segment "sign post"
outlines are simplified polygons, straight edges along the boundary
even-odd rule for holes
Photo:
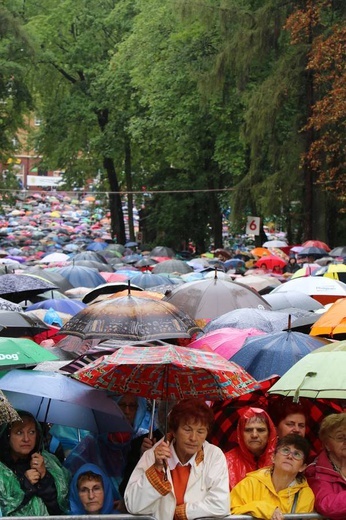
[[[247,217],[246,234],[253,235],[260,235],[260,217],[249,216]]]

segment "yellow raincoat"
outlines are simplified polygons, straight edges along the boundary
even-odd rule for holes
[[[305,479],[300,483],[294,480],[289,487],[282,490],[277,493],[272,482],[270,468],[266,467],[250,473],[233,488],[231,492],[231,513],[235,515],[243,515],[247,514],[262,520],[270,520],[275,509],[279,507],[283,514],[287,514],[291,512],[296,493],[298,493],[298,497],[295,510],[295,513],[311,513],[314,509],[314,494]]]

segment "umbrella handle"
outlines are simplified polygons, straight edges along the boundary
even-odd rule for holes
[[[295,391],[294,398],[293,396],[293,401],[294,403],[298,403],[299,401],[299,394],[300,390],[304,383],[306,378],[309,377],[313,377],[317,375],[317,372],[307,372],[304,377],[302,381]]]
[[[149,433],[149,439],[152,440],[153,438],[154,425],[154,421],[156,405],[156,401],[157,400],[153,399],[152,406],[151,418],[150,422]]]

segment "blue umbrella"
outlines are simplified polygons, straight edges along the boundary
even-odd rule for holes
[[[52,308],[56,311],[73,315],[77,314],[81,310],[87,305],[81,301],[77,300],[63,299],[47,299],[47,300],[36,303],[32,305],[28,306],[26,310],[29,311],[37,309],[48,309]]]
[[[241,349],[231,357],[231,361],[240,365],[257,380],[263,380],[274,374],[281,376],[303,357],[318,348],[330,342],[322,338],[316,338],[302,333],[289,330],[268,335],[255,336],[247,339]]]
[[[71,265],[73,266],[69,266],[57,269],[57,272],[69,281],[71,285],[76,288],[79,287],[86,287],[93,288],[99,285],[104,283],[104,279],[99,273],[96,269],[86,267],[82,266],[75,266]]]
[[[102,251],[106,248],[108,244],[105,242],[91,242],[86,248],[87,251]]]
[[[173,284],[172,280],[166,276],[152,274],[151,272],[147,273],[139,273],[134,276],[131,276],[131,285],[133,284],[142,288],[143,289],[154,287],[160,285]]]

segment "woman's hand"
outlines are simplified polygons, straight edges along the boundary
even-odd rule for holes
[[[41,477],[39,472],[35,469],[29,469],[31,470],[27,470],[24,474],[28,481],[33,485],[37,484]]]
[[[155,461],[154,465],[157,470],[162,471],[169,458],[170,458],[171,454],[169,446],[169,442],[163,441],[155,448],[154,453],[155,457]]]
[[[31,457],[30,466],[31,470],[36,470],[39,474],[41,479],[44,477],[46,473],[46,469],[44,460],[43,456],[39,453],[34,453]]]
[[[270,520],[284,520],[284,516],[279,508],[277,507],[274,511],[272,516]]]

